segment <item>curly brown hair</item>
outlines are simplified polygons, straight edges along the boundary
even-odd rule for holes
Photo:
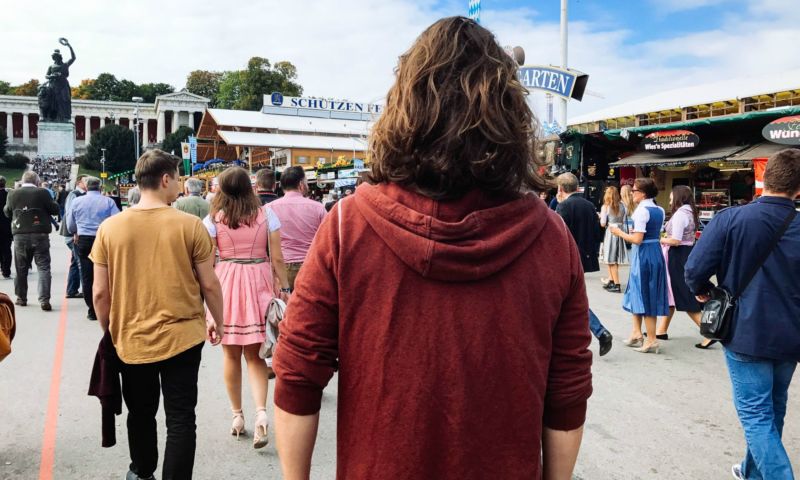
[[[434,199],[458,198],[475,187],[489,193],[518,196],[523,190],[544,190],[550,187],[536,171],[542,164],[535,152],[538,123],[526,101],[527,91],[517,78],[517,66],[498,44],[493,34],[473,21],[463,17],[450,17],[438,21],[424,31],[409,50],[401,56],[396,71],[396,81],[389,91],[385,110],[372,129],[368,151],[372,163],[371,180],[376,183],[392,182],[413,188]]]
[[[236,229],[243,225],[251,226],[256,219],[261,206],[261,202],[253,190],[248,172],[240,167],[230,167],[222,172],[218,178],[218,189],[212,201],[210,208],[211,219],[216,220],[217,214],[222,211],[221,222],[232,229]]]

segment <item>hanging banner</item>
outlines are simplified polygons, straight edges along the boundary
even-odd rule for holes
[[[795,146],[800,144],[800,116],[790,116],[778,119],[770,123],[763,128],[762,134],[765,139],[775,143]]]
[[[755,194],[758,196],[762,195],[763,190],[764,186],[764,175],[768,159],[766,158],[758,158],[753,160],[753,165],[755,181]]]
[[[468,7],[468,17],[478,23],[480,23],[481,0],[469,0]]]
[[[190,147],[189,143],[183,143],[182,141],[181,146],[181,158],[184,160],[188,160],[191,158]]]
[[[641,148],[643,151],[660,155],[678,155],[689,151],[697,147],[700,142],[699,136],[690,131],[684,130],[666,130],[648,134],[642,141]]]

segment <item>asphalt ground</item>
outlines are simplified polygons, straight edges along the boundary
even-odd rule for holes
[[[594,357],[594,393],[590,400],[584,438],[574,477],[585,480],[634,479],[730,479],[730,465],[741,460],[745,444],[731,399],[731,389],[720,346],[704,351],[693,348],[700,338],[688,316],[678,313],[670,330],[670,341],[662,341],[662,354],[638,354],[620,343],[630,332],[631,318],[620,309],[622,295],[605,292],[598,281],[602,274],[589,274],[587,280],[591,307],[615,337],[614,347],[606,357]],[[29,307],[18,308],[18,330],[11,355],[0,364],[0,480],[123,479],[129,465],[124,415],[117,417],[117,446],[101,449],[100,406],[96,398],[87,396],[89,377],[101,332],[97,323],[86,320],[86,307],[81,299],[63,299],[69,254],[61,236],[52,234],[53,312],[41,312],[36,301],[36,272],[29,276]],[[223,381],[221,349],[205,345],[199,379],[198,440],[194,479],[242,478],[281,478],[272,429],[270,446],[254,451],[250,434],[255,412],[246,386],[243,395],[248,435],[238,441],[229,434],[231,418]],[[324,394],[320,428],[313,461],[312,479],[335,478],[336,377]],[[800,468],[800,393],[796,381],[791,390],[783,441],[797,472]],[[162,455],[165,433],[163,410],[159,415],[159,441]],[[0,290],[13,297],[13,280],[0,280]]]

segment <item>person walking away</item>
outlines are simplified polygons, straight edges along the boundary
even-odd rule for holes
[[[62,222],[60,230],[60,234],[64,237],[65,242],[70,250],[71,254],[67,281],[66,298],[83,298],[84,296],[81,290],[81,277],[79,256],[75,247],[74,236],[67,231],[67,226],[66,222]],[[68,211],[74,199],[86,194],[86,187],[85,182],[87,175],[77,175],[75,189],[68,194],[66,199],[64,212]]]
[[[58,186],[58,190],[56,196],[56,202],[59,206],[59,221],[63,221],[65,215],[66,201],[68,194],[64,185],[63,184]]]
[[[256,178],[257,194],[262,205],[265,205],[279,198],[277,194],[275,193],[276,179],[275,171],[271,168],[264,168],[257,171]]]
[[[36,264],[38,275],[38,300],[43,311],[53,310],[50,302],[51,278],[51,261],[49,235],[52,230],[52,215],[58,215],[58,206],[46,190],[36,186],[40,183],[38,175],[32,171],[26,171],[22,176],[22,186],[9,193],[3,211],[6,217],[11,219],[11,226],[14,237],[14,260],[16,272],[15,282],[16,306],[27,306],[28,274],[32,260]]]
[[[662,249],[666,249],[665,258],[667,269],[668,290],[670,302],[669,316],[661,318],[657,328],[657,339],[669,340],[668,330],[675,311],[686,312],[699,329],[702,313],[702,307],[686,284],[684,271],[686,262],[695,243],[699,212],[696,207],[692,189],[684,185],[674,186],[670,195],[671,217],[665,227],[666,236],[661,239]],[[717,341],[707,339],[695,345],[696,348],[707,349]]]
[[[163,394],[167,433],[161,478],[180,480],[192,478],[196,444],[196,414],[198,373],[204,339],[217,346],[223,336],[222,293],[213,268],[214,260],[213,243],[200,219],[177,211],[170,206],[180,193],[179,159],[160,150],[148,150],[138,160],[134,171],[141,193],[141,202],[106,220],[100,227],[90,257],[94,265],[94,304],[101,329],[108,331],[121,362],[122,395],[128,410],[127,425],[131,464],[126,480],[152,480],[158,461],[156,422],[160,394]],[[205,317],[204,299],[212,315]],[[143,235],[142,232],[159,232],[159,235]]]
[[[209,214],[209,202],[202,198],[203,181],[195,178],[189,178],[184,183],[185,195],[177,200],[174,205],[176,209],[203,219]]]
[[[4,215],[0,215],[0,271],[5,279],[11,279],[12,249],[13,238],[10,219]],[[4,210],[8,197],[9,193],[6,187],[6,178],[0,175],[0,211]]]
[[[41,188],[45,189],[53,200],[56,200],[56,194],[54,190],[50,186],[49,182],[41,182]],[[50,220],[53,225],[54,229],[59,229],[59,223],[51,216]],[[58,216],[60,212],[55,214],[55,216]]]
[[[599,252],[600,230],[599,220],[594,205],[583,197],[577,195],[578,181],[577,177],[571,173],[564,173],[557,178],[559,201],[556,211],[564,220],[578,248],[584,273],[599,271],[599,263],[598,256]],[[600,357],[606,355],[612,347],[613,337],[609,331],[604,327],[597,316],[589,308],[588,313],[590,331],[597,338],[600,345],[599,352]]]
[[[607,265],[609,276],[608,281],[604,287],[608,292],[621,293],[621,285],[619,275],[619,265],[624,265],[628,264],[628,260],[627,249],[624,241],[620,238],[613,235],[607,227],[615,225],[622,227],[625,221],[626,211],[625,207],[621,200],[619,190],[613,186],[608,186],[604,195],[604,203],[601,208],[600,217],[600,221],[601,227],[606,228],[603,243],[603,257],[604,261]]]
[[[309,190],[304,170],[301,166],[294,166],[284,170],[281,177],[281,186],[284,192],[284,196],[268,205],[278,217],[281,227],[282,249],[286,266],[290,288],[294,290],[294,283],[319,228],[326,214],[324,206],[320,203],[306,197]]]
[[[73,200],[66,214],[67,231],[74,236],[74,240],[80,264],[81,282],[84,287],[84,300],[88,308],[87,319],[93,321],[97,320],[93,299],[92,291],[94,279],[94,270],[92,261],[89,257],[96,238],[98,227],[108,218],[119,213],[115,203],[110,197],[103,196],[100,191],[102,181],[98,178],[89,176],[83,180],[87,188],[87,194]]]
[[[733,316],[730,334],[722,342],[733,391],[733,401],[745,435],[746,449],[743,461],[731,467],[735,479],[794,479],[790,457],[781,439],[787,406],[789,387],[800,356],[800,298],[797,287],[800,282],[800,217],[795,210],[794,200],[800,193],[800,150],[788,149],[777,153],[768,160],[764,176],[764,189],[761,197],[747,205],[718,212],[704,230],[702,236],[689,256],[685,269],[686,283],[702,303],[708,301],[713,285],[709,279],[715,275],[720,287],[739,297]]]
[[[623,309],[633,315],[633,326],[631,336],[623,343],[641,353],[659,353],[660,347],[656,333],[657,317],[669,315],[666,265],[660,247],[659,240],[665,217],[664,210],[655,204],[654,199],[659,192],[654,180],[647,178],[637,178],[632,189],[633,199],[639,204],[631,217],[634,223],[631,233],[626,233],[619,227],[610,227],[612,234],[638,247],[632,252],[630,275],[623,298]],[[646,325],[648,336],[645,342],[642,330],[642,322],[643,318]]]
[[[219,175],[219,188],[213,202],[210,215],[203,222],[214,240],[219,253],[220,260],[215,269],[222,285],[225,326],[223,345],[223,362],[224,378],[233,414],[231,433],[238,437],[246,430],[242,406],[242,357],[246,360],[253,399],[256,408],[253,441],[254,448],[263,448],[268,442],[267,396],[269,372],[266,361],[259,357],[259,350],[266,338],[265,314],[273,297],[273,266],[279,280],[283,299],[288,301],[289,284],[281,251],[280,221],[269,208],[262,208],[260,200],[253,191],[247,171],[239,167],[231,167]]]
[[[352,195],[340,201],[322,225],[300,273],[284,319],[273,363],[277,376],[275,392],[275,431],[284,479],[308,479],[324,387],[338,370],[337,441],[337,479],[408,479],[467,480],[570,479],[578,453],[591,382],[587,300],[579,253],[562,220],[532,193],[548,186],[538,174],[536,120],[526,101],[527,90],[517,81],[517,67],[488,30],[464,17],[450,17],[435,22],[400,59],[395,82],[388,94],[386,109],[373,127],[370,144],[372,183],[361,184]]]

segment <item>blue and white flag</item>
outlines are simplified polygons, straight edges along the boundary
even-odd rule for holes
[[[468,14],[469,18],[479,23],[480,23],[481,0],[469,0]]]

